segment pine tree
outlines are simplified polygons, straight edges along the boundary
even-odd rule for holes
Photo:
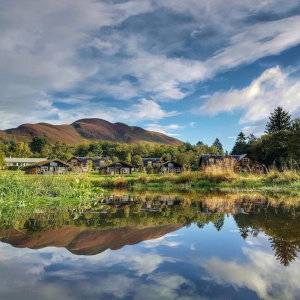
[[[244,154],[247,150],[247,140],[245,134],[242,132],[239,133],[234,146],[231,153],[235,155],[240,154]]]
[[[291,125],[291,117],[289,113],[282,108],[283,107],[278,106],[271,114],[269,118],[269,120],[266,125],[266,133],[268,133],[270,134],[278,132],[282,130],[289,129]]]
[[[218,150],[218,154],[223,155],[224,153],[223,146],[219,139],[217,137],[212,145],[213,146]]]

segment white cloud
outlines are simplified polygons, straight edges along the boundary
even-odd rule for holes
[[[48,121],[54,124],[71,123],[79,119],[88,117],[91,118],[101,118],[111,122],[125,122],[129,124],[133,124],[137,122],[149,120],[154,121],[176,115],[177,111],[171,111],[169,112],[165,110],[156,102],[150,99],[141,99],[135,104],[130,105],[125,108],[117,108],[113,106],[98,104],[92,104],[87,101],[87,98],[81,101],[87,104],[78,107],[61,110],[55,107],[53,101],[45,99],[45,100],[38,102],[38,103],[34,111],[29,114],[24,115],[24,110],[19,112],[18,111],[9,113],[5,111],[0,111],[1,125],[2,129],[3,129],[19,125],[21,122],[28,123]],[[77,103],[81,99],[75,98],[76,99],[67,98],[66,103]]]
[[[178,124],[161,125],[156,123],[150,123],[152,124],[148,124],[146,127],[147,130],[158,132],[169,135],[170,136],[176,136],[180,135],[176,132],[183,127]]]
[[[282,106],[290,112],[295,115],[299,114],[300,104],[300,83],[298,79],[293,77],[291,73],[283,70],[278,66],[266,70],[248,86],[242,89],[234,89],[227,91],[214,93],[201,107],[201,112],[213,115],[223,112],[231,112],[235,110],[242,110],[243,114],[241,119],[241,123],[247,123],[254,124],[265,120],[273,109],[278,106]],[[259,129],[259,127],[245,126],[244,130],[248,132]]]
[[[241,288],[245,287],[257,293],[260,298],[265,299],[296,299],[300,294],[300,283],[298,279],[300,275],[300,262],[298,258],[288,267],[283,268],[276,260],[273,254],[260,250],[255,250],[248,248],[244,248],[244,252],[248,260],[246,263],[240,263],[233,261],[224,261],[218,258],[212,258],[202,263],[202,265],[210,275],[212,279],[221,284],[229,284]]]
[[[53,119],[57,114],[67,120],[81,113],[52,108],[47,112],[40,108],[40,102],[59,92],[69,94],[70,98],[78,93],[78,89],[88,96],[111,95],[118,99],[141,98],[151,96],[158,101],[183,98],[191,92],[193,83],[215,76],[220,71],[255,61],[259,58],[278,53],[299,43],[300,16],[284,16],[299,4],[296,0],[241,1],[232,0],[229,5],[220,0],[205,1],[191,0],[182,1],[178,0],[133,0],[116,2],[112,1],[77,0],[29,1],[3,0],[0,4],[0,88],[1,92],[0,105],[2,128],[12,123]],[[144,27],[161,32],[165,31],[164,24],[145,23],[139,18],[137,23],[129,29],[123,27],[125,21],[133,23],[132,18],[159,11],[164,8],[174,13],[191,17],[185,26],[177,26],[178,17],[166,20],[170,27],[178,28],[178,39],[170,46],[166,40],[159,41],[140,31]],[[186,41],[182,31],[190,31],[188,35],[200,40],[199,46],[208,44],[207,36],[216,47],[209,53],[200,58],[182,55],[178,57],[165,52],[166,48],[171,47],[176,52],[181,50]],[[248,22],[250,18],[260,14],[277,15],[276,21]],[[88,117],[94,107],[83,99],[76,104],[81,104],[84,117]],[[110,117],[111,113],[104,113],[106,106],[99,105],[103,111],[99,114]],[[202,49],[194,48],[189,52],[200,53]],[[23,111],[30,111],[32,116],[25,115]],[[136,81],[128,79],[128,75],[133,77]],[[160,115],[169,115],[161,110]],[[157,110],[152,103],[151,109]],[[153,113],[150,119],[155,120]],[[291,99],[288,94],[285,99]]]

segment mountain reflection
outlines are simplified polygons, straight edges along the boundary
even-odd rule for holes
[[[135,195],[119,193],[103,197],[92,207],[58,211],[51,210],[42,212],[36,211],[27,213],[23,211],[11,218],[2,213],[0,219],[1,226],[0,233],[0,240],[16,247],[38,249],[50,246],[64,247],[74,254],[81,255],[94,255],[109,249],[114,250],[145,241],[162,237],[183,227],[196,224],[200,231],[209,224],[213,224],[217,231],[222,231],[226,215],[231,215],[235,221],[241,236],[244,239],[254,238],[260,233],[267,235],[276,258],[283,266],[287,266],[295,260],[300,249],[300,206],[290,203],[296,203],[295,201],[266,198],[261,196],[221,195],[208,195],[195,198],[182,195],[153,195],[149,194]]]

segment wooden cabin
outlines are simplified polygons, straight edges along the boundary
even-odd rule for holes
[[[159,170],[161,174],[162,173],[180,173],[184,171],[183,165],[180,164],[176,162],[172,161],[167,161],[169,162],[162,163]]]
[[[128,175],[132,173],[133,167],[133,166],[127,163],[123,162],[116,162],[100,168],[100,170],[99,170],[101,174],[110,175]]]
[[[7,157],[4,159],[6,167],[9,169],[18,169],[31,165],[47,160],[47,158],[19,158],[11,157]]]
[[[151,173],[153,172],[156,173],[158,172],[162,162],[161,163],[161,158],[149,157],[147,158],[142,158],[143,162],[143,166],[142,169],[144,172]]]
[[[60,160],[49,160],[47,161],[39,162],[39,163],[32,165],[24,167],[25,173],[28,174],[64,174],[68,172],[70,168],[70,166],[66,163]]]
[[[260,174],[264,174],[268,171],[265,165],[253,161],[248,158],[246,154],[236,155],[225,155],[227,156],[211,155],[207,154],[205,155],[201,155],[199,159],[199,168],[202,169],[206,168],[208,166],[216,165],[220,167],[227,168],[232,168],[237,172],[250,172]]]
[[[87,172],[91,170],[92,169],[98,171],[100,168],[105,166],[110,160],[109,159],[111,158],[107,157],[72,157],[72,158],[68,160],[68,164],[71,166],[73,171],[78,172]]]
[[[241,162],[248,163],[249,161],[246,154],[238,155],[225,155],[227,156],[216,155],[204,154],[206,155],[201,155],[199,159],[199,166],[200,168],[204,168],[207,166],[215,165],[218,164],[224,166],[224,167],[232,162],[240,163]]]

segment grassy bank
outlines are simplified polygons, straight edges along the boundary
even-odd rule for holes
[[[107,207],[100,200],[108,194],[120,195],[129,194],[124,188],[131,190],[130,194],[139,201],[132,207],[134,215],[136,209],[140,209],[142,204],[146,202],[155,202],[158,197],[165,199],[180,199],[182,208],[189,207],[191,203],[200,201],[213,210],[231,212],[235,210],[235,205],[241,202],[254,203],[268,200],[273,206],[283,202],[289,206],[299,204],[300,186],[299,175],[295,173],[271,173],[265,176],[242,175],[232,174],[221,178],[221,174],[185,173],[177,175],[135,175],[123,177],[115,176],[111,177],[94,174],[75,174],[52,176],[26,175],[20,172],[0,172],[0,228],[10,227],[19,228],[29,228],[33,229],[50,226],[90,224],[92,226],[102,224],[105,220],[109,223],[119,222],[119,215],[112,206],[113,219],[105,219],[103,212],[107,212]],[[128,212],[128,207],[125,205],[123,223]],[[122,188],[123,190],[110,190],[106,188]],[[265,190],[269,193],[266,198]],[[152,220],[147,216],[146,220]]]
[[[199,172],[187,172],[180,174],[151,175],[145,174],[137,174],[130,176],[104,176],[94,175],[93,180],[96,185],[106,188],[124,188],[132,190],[146,190],[169,191],[206,191],[210,192],[217,191],[231,192],[242,191],[256,191],[261,192],[263,191],[289,193],[300,193],[300,173],[293,171],[277,172],[279,171],[272,171],[265,175],[243,174],[238,174],[228,170],[223,170],[214,168]]]

